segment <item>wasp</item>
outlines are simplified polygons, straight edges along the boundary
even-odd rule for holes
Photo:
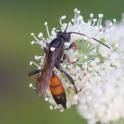
[[[94,38],[88,36],[84,34],[77,32],[67,32],[68,24],[63,32],[62,31],[56,32],[56,38],[51,41],[51,43],[46,43],[46,47],[43,48],[45,53],[45,56],[42,69],[40,69],[29,72],[28,76],[36,80],[36,91],[39,97],[40,96],[44,96],[46,92],[47,89],[50,88],[51,93],[54,99],[57,104],[61,104],[65,109],[66,107],[66,94],[63,86],[61,81],[59,77],[55,74],[54,69],[55,68],[57,69],[64,74],[73,86],[76,94],[78,91],[75,85],[75,82],[69,73],[68,73],[62,68],[61,64],[64,60],[65,57],[70,63],[68,56],[64,54],[64,50],[67,49],[71,49],[73,46],[75,49],[75,43],[73,43],[67,48],[65,47],[65,43],[69,43],[70,42],[71,34],[75,34],[84,36],[94,40],[100,43],[105,46],[105,47],[110,48],[109,46],[105,44]]]

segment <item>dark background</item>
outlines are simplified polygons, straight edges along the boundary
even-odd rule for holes
[[[71,19],[73,15],[73,9],[76,8],[80,9],[83,16],[86,20],[88,18],[90,13],[95,13],[96,15],[99,13],[104,13],[105,16],[104,19],[109,19],[116,18],[119,20],[124,9],[124,0],[38,0],[40,1],[32,0],[28,1],[22,0],[0,0],[0,124],[57,124],[55,123],[64,124],[81,124],[86,123],[78,114],[76,108],[74,107],[62,113],[54,111],[49,111],[49,105],[42,99],[37,97],[34,91],[28,87],[28,81],[27,72],[32,69],[28,66],[29,61],[33,59],[33,55],[38,54],[40,55],[40,47],[35,45],[36,46],[31,46],[29,42],[33,39],[30,35],[31,31],[37,33],[42,31],[45,32],[44,26],[44,21],[48,21],[50,27],[59,27],[59,17],[66,14],[68,18],[67,20]]]

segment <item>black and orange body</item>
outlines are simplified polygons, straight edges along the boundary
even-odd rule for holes
[[[54,99],[57,104],[61,104],[66,110],[66,96],[64,88],[61,81],[57,75],[53,73],[51,78],[50,81],[50,90],[52,95]]]
[[[62,105],[65,110],[66,108],[66,95],[65,90],[60,79],[55,73],[56,72],[52,72],[52,75],[50,79],[50,83],[49,88],[51,93],[53,97],[55,102],[57,103],[55,104],[59,104]],[[34,70],[28,73],[28,74],[30,78],[37,81],[38,82],[40,75],[41,71],[37,69],[38,70]]]
[[[67,32],[68,25],[67,25],[64,31],[60,31],[56,33],[56,37],[49,43],[47,41],[45,45],[43,48],[45,56],[43,63],[40,70],[35,70],[28,73],[29,77],[36,80],[36,91],[39,97],[40,96],[44,96],[46,92],[47,89],[50,88],[51,93],[54,99],[57,104],[61,104],[65,109],[66,107],[66,96],[65,91],[62,85],[61,81],[57,75],[55,75],[53,71],[55,67],[57,69],[67,77],[69,81],[73,86],[76,94],[78,91],[75,85],[75,81],[74,80],[69,73],[65,71],[61,65],[61,63],[65,60],[66,60],[70,63],[73,64],[78,61],[78,59],[75,61],[70,61],[70,58],[66,55],[64,51],[66,50],[73,49],[77,49],[77,46],[75,42],[71,43],[71,45],[67,48],[65,47],[66,43],[69,43],[71,38],[71,34],[75,34],[84,36],[88,38],[96,41],[100,43],[108,48],[111,48],[102,42],[94,38],[88,36],[79,32]]]

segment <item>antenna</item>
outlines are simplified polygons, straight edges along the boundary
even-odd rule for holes
[[[73,34],[77,34],[85,36],[88,38],[92,39],[98,42],[106,47],[110,49],[111,48],[107,45],[103,43],[95,38],[90,37],[82,33],[76,32],[69,32],[67,33]],[[66,28],[67,28],[67,27],[66,26]]]
[[[68,23],[64,31],[65,32],[66,32],[69,25]]]

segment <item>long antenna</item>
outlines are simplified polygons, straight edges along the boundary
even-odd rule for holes
[[[64,31],[65,32],[66,32],[69,25],[68,23]]]
[[[77,34],[85,36],[98,42],[106,47],[110,49],[111,48],[107,45],[103,43],[95,38],[90,37],[82,33],[76,32],[69,32],[67,33],[73,34]]]

